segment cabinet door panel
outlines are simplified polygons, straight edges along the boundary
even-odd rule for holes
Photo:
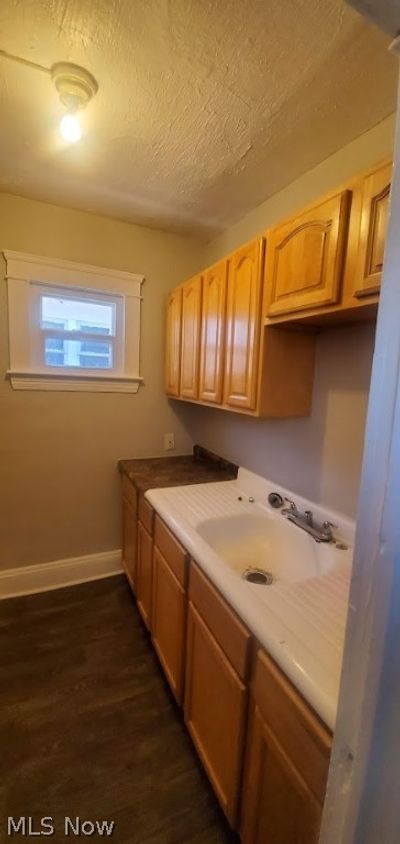
[[[266,725],[257,707],[254,708],[248,740],[241,824],[241,839],[244,844],[317,844],[321,819],[322,808],[308,788]]]
[[[227,329],[224,398],[224,403],[230,406],[251,409],[255,408],[257,396],[257,384],[259,360],[259,348],[261,324],[261,268],[263,252],[263,241],[256,240],[238,250],[229,260],[227,298]]]
[[[243,746],[246,706],[246,689],[201,617],[191,602],[189,602],[185,702],[185,722],[193,740],[223,809],[230,823],[234,826],[236,821]]]
[[[177,288],[169,294],[167,305],[166,334],[166,360],[165,371],[166,391],[169,396],[179,396],[180,378],[181,340],[181,321],[182,299],[182,288]]]
[[[136,575],[136,591],[137,605],[146,627],[150,630],[151,624],[152,600],[152,588],[153,566],[152,559],[153,545],[152,538],[140,522],[138,522],[137,560]]]
[[[136,512],[128,501],[123,498],[122,501],[122,562],[130,585],[133,591],[135,591],[136,565],[137,543],[137,516]]]
[[[266,280],[268,306],[267,315],[271,316],[294,312],[309,308],[320,307],[336,303],[340,295],[351,195],[350,191],[343,191],[312,209],[287,222],[271,230],[268,240]]]
[[[388,165],[364,179],[359,248],[355,288],[355,295],[359,297],[377,293],[380,288],[383,265],[386,236],[387,232],[389,208],[392,166]]]
[[[200,400],[219,404],[222,400],[225,315],[227,272],[227,263],[225,259],[205,272],[203,283],[202,316],[199,396]]]
[[[168,681],[178,703],[182,704],[183,694],[185,644],[186,610],[186,593],[158,549],[154,546],[153,559],[153,596],[152,619],[152,641],[159,658]]]
[[[198,395],[198,386],[200,339],[201,306],[202,284],[202,276],[197,276],[191,279],[182,286],[182,324],[181,347],[181,362],[180,395],[187,398],[196,399]]]

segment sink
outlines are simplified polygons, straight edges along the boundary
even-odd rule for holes
[[[283,581],[289,583],[297,583],[312,578],[319,577],[331,570],[336,564],[348,557],[350,552],[345,550],[337,550],[334,544],[316,543],[314,539],[279,514],[260,513],[246,514],[209,519],[199,523],[195,528],[198,534],[225,562],[230,568],[242,576],[248,568],[263,569],[272,575],[273,581]]]

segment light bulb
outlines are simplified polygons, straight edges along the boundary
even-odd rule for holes
[[[62,136],[67,142],[74,143],[80,140],[82,136],[81,126],[78,118],[76,114],[72,113],[66,113],[63,117],[60,123],[60,132]]]

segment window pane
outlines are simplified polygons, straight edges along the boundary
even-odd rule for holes
[[[60,320],[53,319],[52,321],[46,320],[48,321],[42,321],[42,328],[45,329],[61,329],[61,330],[65,329],[64,320],[60,319]]]
[[[46,337],[45,340],[44,352],[45,364],[49,366],[61,366],[67,368],[84,368],[111,369],[113,364],[112,359],[112,343],[91,341],[89,343],[78,340],[65,340],[57,338]]]
[[[81,341],[81,352],[99,354],[104,354],[108,355],[109,351],[110,344],[106,342],[86,341]]]
[[[104,303],[88,299],[61,298],[54,296],[41,296],[41,328],[55,328],[68,331],[85,331],[89,333],[115,335],[115,303]]]

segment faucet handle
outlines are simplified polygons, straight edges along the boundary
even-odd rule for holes
[[[286,514],[290,513],[296,515],[298,514],[298,511],[297,506],[293,500],[289,499],[285,496],[285,501],[287,502],[288,506],[281,510],[282,514]]]
[[[334,538],[333,535],[332,528],[334,529],[338,528],[338,526],[328,520],[327,520],[323,522],[323,527],[327,535],[332,539]]]
[[[313,527],[313,512],[310,510],[306,510],[305,509],[304,514],[307,524]]]

